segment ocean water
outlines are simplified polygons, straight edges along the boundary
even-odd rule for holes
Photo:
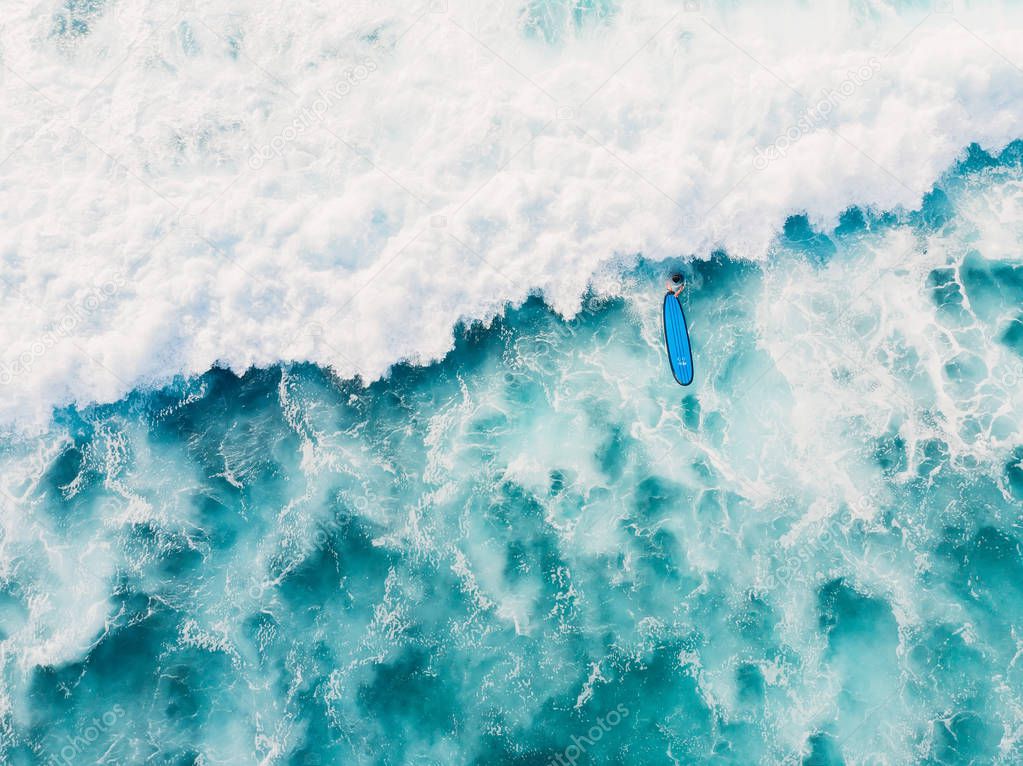
[[[1023,11],[1010,6],[850,4],[830,6],[615,2],[315,6],[16,1],[0,32],[5,94],[0,173],[0,334],[0,764],[720,764],[1023,764],[1023,111],[1023,79],[1011,58],[1023,37]],[[677,387],[665,362],[659,312],[666,273],[682,270],[697,375],[693,387]]]
[[[676,264],[686,273],[698,378],[690,390],[671,383],[661,345],[659,307],[664,264],[641,261],[622,274],[617,297],[590,296],[569,322],[535,298],[488,325],[462,326],[453,352],[429,366],[402,365],[368,386],[310,364],[283,364],[238,375],[220,368],[108,404],[58,409],[46,434],[8,438],[1,457],[7,495],[2,542],[3,753],[9,763],[596,763],[1011,764],[1023,759],[1021,503],[1023,499],[1023,268],[1018,249],[1023,218],[1023,146],[1015,143],[997,159],[974,148],[915,213],[900,218],[849,211],[838,231],[824,236],[793,217],[768,261],[739,263],[725,254]]]

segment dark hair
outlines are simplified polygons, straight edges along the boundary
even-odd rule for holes
[[[683,278],[681,274],[676,273],[671,275],[671,280],[673,283],[678,284],[682,282]]]

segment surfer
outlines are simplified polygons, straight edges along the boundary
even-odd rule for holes
[[[663,317],[664,335],[668,358],[672,373],[677,383],[683,386],[691,385],[694,377],[692,349],[680,296],[685,288],[685,279],[681,273],[674,272],[669,275],[666,285],[667,291],[663,299]]]

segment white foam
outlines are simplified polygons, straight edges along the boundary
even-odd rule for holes
[[[826,6],[776,3],[690,12],[679,2],[634,0],[604,19],[553,27],[551,44],[525,32],[521,5],[454,0],[420,5],[357,2],[340,11],[310,3],[289,3],[270,10],[217,0],[171,9],[158,2],[113,2],[89,19],[91,34],[75,39],[56,36],[48,4],[9,1],[0,35],[5,98],[0,109],[0,383],[0,423],[43,426],[55,404],[114,400],[135,387],[204,371],[217,361],[238,370],[297,358],[331,366],[344,376],[380,377],[396,360],[435,360],[451,349],[453,325],[460,319],[487,319],[536,290],[566,315],[575,311],[591,275],[616,259],[640,252],[654,258],[705,253],[724,245],[734,257],[763,258],[787,215],[805,210],[815,225],[829,228],[849,205],[909,209],[972,140],[993,151],[1021,135],[1022,77],[1006,56],[1023,48],[1023,8],[993,7],[949,13],[901,12],[884,3]],[[771,145],[786,156],[763,160]]]

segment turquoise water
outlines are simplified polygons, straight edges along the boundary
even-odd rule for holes
[[[0,745],[5,763],[302,764],[357,763],[1011,764],[1023,762],[1023,560],[1020,525],[1023,496],[1023,268],[1011,205],[1023,180],[1018,143],[996,158],[973,150],[911,216],[851,210],[828,236],[792,217],[770,260],[759,265],[717,256],[683,263],[698,380],[687,390],[673,384],[660,346],[660,299],[666,263],[638,260],[624,266],[616,294],[589,296],[580,315],[565,322],[536,297],[489,326],[460,327],[455,350],[437,365],[400,367],[368,387],[311,365],[284,365],[239,376],[218,369],[158,391],[140,390],[113,405],[60,409],[48,434],[5,438],[0,639],[4,691]]]

